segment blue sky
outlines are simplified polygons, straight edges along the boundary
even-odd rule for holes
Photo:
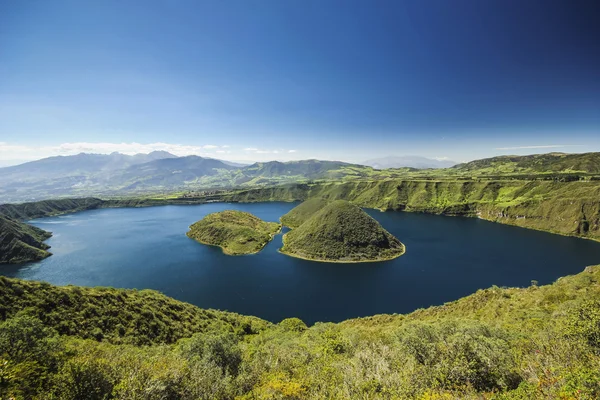
[[[413,154],[461,161],[501,154],[524,154],[552,151],[579,152],[600,150],[600,10],[596,1],[511,0],[299,1],[218,1],[0,0],[0,162],[79,152],[131,152],[164,149],[180,154],[199,154],[235,160],[299,159],[316,158],[359,161],[380,156]]]

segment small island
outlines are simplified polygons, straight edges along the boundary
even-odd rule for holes
[[[241,255],[257,253],[280,231],[281,225],[274,222],[266,222],[251,214],[246,212],[231,210],[227,210],[221,212],[213,213],[206,216],[201,220],[191,225],[189,230],[187,236],[203,244],[221,247],[224,253],[228,255]]]
[[[323,207],[315,212],[297,227],[284,235],[281,253],[291,256],[314,261],[347,263],[385,261],[401,256],[405,251],[405,246],[396,238],[384,229],[376,220],[371,217],[359,207],[346,201],[339,200],[328,203]],[[317,201],[311,201],[308,206],[299,205],[298,208],[302,207],[300,213],[289,212],[293,216],[306,216],[305,210],[317,208]],[[282,218],[283,222],[295,224],[300,219]]]

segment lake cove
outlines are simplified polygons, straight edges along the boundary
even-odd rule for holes
[[[257,254],[233,257],[225,255],[219,247],[201,245],[186,236],[188,227],[208,214],[229,209],[246,211],[265,221],[275,222],[299,203],[266,203],[242,204],[215,203],[200,205],[139,208],[104,209],[33,220],[34,225],[54,233],[48,242],[54,255],[39,262],[19,266],[3,265],[1,272],[6,276],[45,281],[60,285],[107,286],[158,290],[172,297],[206,308],[223,309],[276,321],[289,317],[298,317],[310,324],[319,321],[339,321],[350,318],[385,313],[406,313],[418,308],[442,304],[491,286],[529,286],[533,279],[544,285],[566,275],[580,272],[588,265],[600,263],[600,243],[488,222],[479,219],[399,212],[365,211],[406,245],[407,252],[401,257],[388,261],[374,263],[340,264],[308,261],[280,254],[282,234],[278,235]]]

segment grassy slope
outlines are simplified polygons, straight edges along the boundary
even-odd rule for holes
[[[97,288],[57,287],[48,284],[0,278],[0,316],[8,321],[0,325],[0,352],[5,360],[0,394],[4,397],[28,398],[205,399],[405,399],[525,399],[538,398],[595,399],[600,393],[600,312],[600,269],[599,265],[574,276],[562,278],[552,285],[522,289],[491,287],[446,305],[421,310],[405,315],[382,315],[350,320],[338,324],[321,323],[309,328],[293,317],[276,325],[254,318],[197,308],[168,298],[156,292]],[[36,324],[23,318],[23,314],[35,317],[60,333],[58,342],[45,339],[49,332],[33,335],[27,328]],[[178,340],[176,346],[163,346]]]
[[[178,301],[152,290],[134,290],[107,288],[92,288],[72,286],[60,287],[41,282],[29,281],[0,277],[0,319],[5,320],[13,317],[18,313],[25,313],[39,318],[44,324],[57,330],[58,334],[105,341],[113,343],[129,343],[139,345],[173,343],[181,338],[190,336],[194,333],[214,330],[233,331],[240,329],[252,332],[262,330],[271,324],[263,320],[215,310],[204,310],[190,304]]]
[[[317,197],[333,200],[341,199],[350,201],[360,206],[385,210],[398,210],[477,217],[496,222],[567,235],[577,236],[600,240],[600,182],[596,181],[581,182],[525,181],[510,180],[504,181],[455,181],[401,180],[394,179],[382,181],[336,182],[286,187],[242,190],[223,196],[224,200],[246,202],[280,200],[284,201],[301,200]]]
[[[21,223],[6,217],[0,216],[0,264],[5,263],[17,263],[29,261],[40,260],[52,254],[46,250],[50,247],[42,242],[50,237],[50,233],[36,227]]]
[[[246,212],[231,210],[227,210],[221,212],[213,213],[206,216],[201,220],[191,225],[187,236],[201,243],[221,247],[224,253],[230,255],[239,255],[256,253],[264,247],[281,228],[279,224],[272,222],[267,222],[263,221],[251,214]]]
[[[16,204],[4,204],[0,205],[0,215],[4,215],[19,220],[27,220],[36,218],[62,214],[98,208],[102,206],[105,201],[95,198],[79,198],[75,199],[70,199],[48,200]]]
[[[306,259],[321,261],[348,262],[359,262],[389,260],[404,254],[404,245],[383,228],[379,223],[357,206],[345,201],[339,200],[330,203],[316,212],[298,227],[284,235],[282,253]],[[313,206],[314,201],[308,205]]]
[[[600,173],[600,153],[587,153],[577,154],[555,153],[521,156],[502,156],[472,161],[464,164],[459,164],[451,169],[462,172],[469,172],[478,174],[521,173],[529,173],[533,174],[538,173],[579,173],[596,174]]]
[[[41,217],[79,211],[96,208],[102,205],[103,201],[99,199],[89,198],[81,199],[50,200],[37,202],[17,204],[6,204],[0,205],[0,263],[22,263],[40,260],[52,254],[46,250],[50,247],[42,242],[50,237],[51,233],[20,221]]]
[[[314,214],[321,209],[327,205],[329,201],[325,199],[316,197],[306,200],[283,216],[280,219],[283,225],[292,228],[296,228],[302,224]]]

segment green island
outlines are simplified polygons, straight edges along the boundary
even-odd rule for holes
[[[270,222],[266,222],[249,213],[235,210],[225,210],[227,211],[218,212],[207,215],[201,220],[191,225],[189,230],[187,236],[203,244],[217,246],[221,248],[226,255],[241,255],[257,253],[280,231],[281,227],[278,223]]]
[[[391,259],[401,256],[405,251],[405,246],[396,238],[388,232],[374,219],[357,206],[343,200],[339,200],[326,204],[321,200],[314,201],[310,200],[298,206],[300,212],[289,211],[295,221],[301,220],[300,216],[308,216],[307,210],[311,209],[315,212],[296,228],[285,234],[283,238],[283,246],[279,251],[287,255],[314,261],[321,261],[345,263],[382,261]],[[321,209],[317,209],[316,205],[324,205]],[[288,220],[289,216],[281,220]]]
[[[0,353],[2,357],[0,397],[20,399],[241,399],[430,399],[532,399],[537,398],[596,399],[600,392],[600,266],[595,265],[576,275],[561,278],[551,285],[522,288],[488,288],[452,302],[402,315],[378,315],[335,323],[317,323],[309,328],[298,318],[286,319],[277,324],[233,313],[202,309],[167,297],[155,291],[65,286],[0,277]]]

